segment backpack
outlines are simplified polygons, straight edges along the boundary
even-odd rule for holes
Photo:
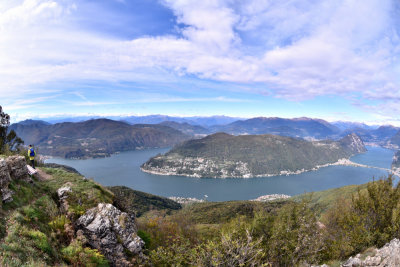
[[[34,149],[32,148],[31,147],[29,155],[30,157],[34,157],[35,155]]]

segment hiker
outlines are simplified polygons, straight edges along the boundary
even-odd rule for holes
[[[29,145],[28,154],[29,158],[31,162],[32,167],[35,169],[34,158],[35,160],[35,153],[34,149],[32,145]]]

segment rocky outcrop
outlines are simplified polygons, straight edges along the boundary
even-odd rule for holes
[[[26,166],[26,159],[22,156],[11,156],[5,159],[0,159],[0,189],[2,200],[5,203],[13,201],[12,195],[15,193],[9,189],[8,186],[12,179],[17,180],[22,180],[26,181],[31,182],[32,180],[28,174],[28,170]]]
[[[22,156],[11,156],[5,159],[8,167],[9,173],[12,178],[16,180],[22,180],[30,182],[32,181],[28,173],[28,171],[25,158]]]
[[[141,254],[144,243],[141,238],[137,235],[137,229],[133,218],[126,213],[122,212],[111,204],[101,203],[98,206],[89,210],[76,221],[76,229],[85,236],[89,245],[94,248],[99,250],[114,266],[131,266],[132,264],[128,260],[124,252],[126,250],[135,255]]]
[[[350,257],[341,267],[373,267],[371,266],[378,267],[389,267],[400,266],[400,243],[399,239],[394,239],[389,243],[388,243],[383,247],[381,249],[377,249],[373,252],[373,256],[367,256],[364,260],[361,254],[359,254],[354,257]]]
[[[8,189],[8,186],[11,180],[11,179],[6,161],[4,159],[0,159],[0,189],[2,197],[2,201],[5,202],[10,202],[13,200],[12,197],[12,191]]]
[[[9,182],[10,184],[11,179],[8,168],[6,161],[4,159],[0,159],[0,188],[3,188],[8,187]]]
[[[60,188],[57,190],[57,194],[59,198],[60,202],[60,209],[62,213],[67,213],[69,208],[68,202],[67,201],[68,195],[71,191],[72,193],[71,187],[67,185],[64,185],[64,186]]]
[[[353,133],[346,136],[340,140],[339,141],[343,146],[350,150],[353,154],[363,153],[367,151],[363,142],[359,136],[357,134]]]
[[[46,163],[45,162],[44,167],[49,168],[63,169],[64,170],[68,172],[74,173],[83,176],[80,172],[76,170],[76,169],[69,166],[55,163]]]

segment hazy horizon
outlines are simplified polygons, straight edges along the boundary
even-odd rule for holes
[[[322,118],[300,117],[267,117],[263,116],[249,117],[237,117],[225,115],[196,116],[185,116],[175,115],[157,114],[137,115],[131,114],[109,115],[100,114],[80,115],[73,115],[69,116],[67,113],[62,116],[37,117],[27,118],[22,120],[16,121],[15,120],[11,123],[16,123],[21,122],[27,120],[42,120],[48,122],[56,121],[61,120],[71,120],[76,119],[78,122],[81,119],[85,120],[106,118],[107,119],[117,120],[130,117],[150,117],[155,116],[177,118],[185,119],[206,118],[216,118],[220,117],[230,118],[237,120],[245,120],[257,118],[271,118],[294,119],[306,118],[309,119],[315,119],[317,120]],[[356,121],[334,120],[324,120],[330,123],[340,122],[347,123],[356,123],[365,124],[369,126],[380,126],[389,125],[396,126],[398,125],[386,124],[379,124],[365,123],[361,121]]]

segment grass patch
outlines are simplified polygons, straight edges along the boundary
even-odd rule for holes
[[[97,206],[98,203],[113,203],[114,194],[108,190],[98,184],[92,180],[84,179],[81,175],[65,171],[61,169],[47,168],[43,168],[44,171],[54,177],[54,179],[42,182],[44,183],[54,192],[61,187],[67,185],[71,187],[72,191],[69,195],[68,200],[70,207],[70,211],[78,215],[82,214],[87,210],[93,207]]]
[[[84,248],[80,242],[75,240],[67,247],[66,247],[61,250],[63,257],[68,263],[74,266],[87,266],[91,267],[109,266],[108,262],[105,258],[99,251],[95,249],[91,249],[86,247]]]
[[[31,201],[39,196],[47,194],[51,195],[50,189],[44,184],[38,183],[40,182],[35,182],[35,184],[31,184],[24,181],[18,180],[12,180],[10,184],[9,183],[9,188],[15,193],[13,196],[13,201],[9,203],[4,203],[2,207],[4,211],[9,211],[26,205],[30,203]]]
[[[60,246],[67,245],[68,239],[64,232],[64,225],[71,222],[64,215],[60,215],[57,204],[58,200],[56,190],[68,183],[72,190],[68,200],[71,210],[79,215],[101,202],[112,203],[113,199],[113,194],[93,181],[84,179],[79,175],[62,170],[47,168],[41,168],[55,178],[44,181],[37,181],[33,184],[13,180],[8,187],[15,192],[12,202],[4,204],[0,210],[0,260],[0,266],[60,266],[65,264],[66,256],[74,257],[68,249],[62,251]],[[75,246],[77,252],[76,257],[84,257],[85,266],[108,266],[107,262],[99,252],[88,248],[80,248]]]
[[[219,224],[224,223],[240,215],[250,218],[254,216],[255,212],[259,211],[274,212],[285,204],[290,201],[281,200],[277,201],[267,202],[245,201],[212,202],[195,203],[186,206],[181,210],[174,213],[179,214],[194,222],[196,224]]]
[[[310,199],[310,203],[313,207],[313,209],[316,213],[319,216],[323,215],[326,211],[333,207],[338,200],[343,199],[351,199],[352,195],[359,190],[366,190],[368,184],[364,184],[360,185],[352,185],[320,191],[298,195],[291,198],[290,199],[294,201],[300,202],[301,200],[306,198]]]
[[[4,217],[0,214],[0,239],[4,238],[6,234],[6,221]]]
[[[41,226],[39,222],[35,224],[35,228],[24,219],[25,216],[20,211],[13,211],[10,215],[7,225],[7,235],[4,239],[0,247],[0,265],[5,266],[38,266],[53,265],[59,263],[59,257],[56,248],[57,247],[56,242],[49,237],[51,234],[45,226]],[[39,230],[40,227],[48,231],[45,232]]]
[[[131,214],[135,214],[138,218],[139,217],[146,212],[152,210],[167,210],[168,214],[173,210],[178,210],[182,208],[180,204],[167,198],[158,196],[143,192],[139,191],[123,186],[114,186],[112,187],[108,187],[109,190],[113,192],[115,196],[114,201],[114,205],[121,210]]]

